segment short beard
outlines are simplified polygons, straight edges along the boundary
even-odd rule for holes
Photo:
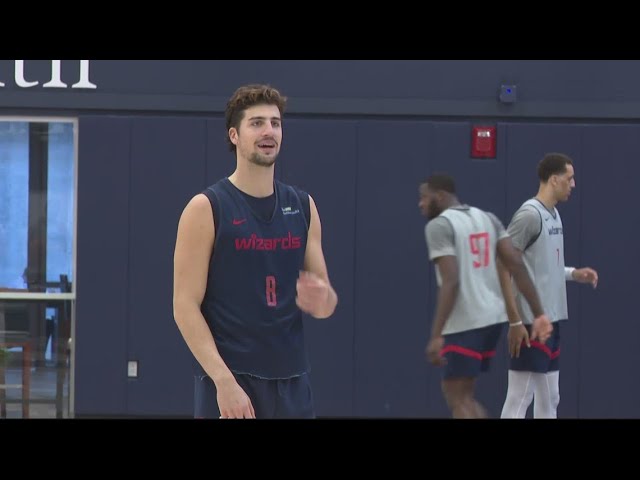
[[[272,166],[275,162],[277,156],[270,157],[266,157],[258,153],[253,152],[249,157],[249,162],[259,166],[268,167]]]
[[[431,220],[437,217],[444,211],[438,208],[434,208],[432,209],[428,209],[427,212],[427,217],[430,221]]]

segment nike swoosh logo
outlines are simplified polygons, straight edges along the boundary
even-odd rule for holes
[[[245,220],[247,219],[243,219],[239,220],[233,219],[233,225],[239,225],[247,221]]]

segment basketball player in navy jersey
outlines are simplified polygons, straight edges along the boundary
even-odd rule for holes
[[[476,378],[480,372],[488,369],[502,331],[507,321],[504,299],[496,264],[497,258],[511,271],[536,317],[531,338],[541,337],[544,341],[550,333],[550,321],[543,312],[540,301],[520,255],[514,248],[500,220],[491,213],[460,203],[456,195],[454,180],[448,175],[434,174],[421,184],[419,208],[430,220],[425,228],[429,257],[434,263],[439,288],[435,313],[426,353],[430,362],[443,368],[442,392],[454,418],[484,418],[488,414],[474,397]]]
[[[174,318],[197,363],[194,417],[202,418],[311,418],[315,416],[303,330],[302,311],[316,318],[326,318],[333,314],[338,300],[329,280],[321,242],[321,223],[314,200],[307,193],[274,180],[274,166],[283,138],[282,119],[287,99],[276,90],[265,85],[248,85],[239,88],[228,101],[225,114],[230,150],[236,153],[236,170],[191,199],[182,213],[178,227],[174,258]]]
[[[514,247],[523,253],[523,258],[543,302],[543,306],[553,325],[553,333],[547,344],[531,341],[531,348],[521,350],[519,355],[512,355],[508,376],[508,391],[500,418],[524,418],[530,404],[534,401],[533,418],[556,418],[560,398],[559,387],[559,370],[561,326],[568,317],[566,281],[574,281],[591,284],[595,288],[598,282],[598,274],[594,269],[587,267],[578,269],[565,266],[562,220],[556,206],[558,202],[567,201],[575,184],[573,162],[569,156],[558,153],[548,153],[538,164],[539,190],[536,196],[524,202],[514,215],[508,227],[508,232],[513,239]],[[511,322],[518,324],[517,328],[526,334],[525,328],[530,328],[532,314],[524,303],[520,292],[512,293],[508,272],[498,269],[507,290],[507,311]],[[513,346],[519,340],[510,338],[518,332],[510,329],[509,345]]]

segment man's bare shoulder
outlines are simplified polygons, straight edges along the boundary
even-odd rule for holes
[[[196,214],[201,213],[211,213],[211,205],[209,200],[207,196],[202,193],[200,193],[191,198],[191,199],[187,204],[183,212],[183,215],[188,212],[192,212]]]

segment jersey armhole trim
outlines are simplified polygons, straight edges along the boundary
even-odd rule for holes
[[[209,186],[205,191],[205,194],[209,200],[212,208],[212,214],[214,222],[214,230],[215,228],[214,237],[214,246],[217,240],[219,228],[220,219],[222,215],[222,206],[219,200],[219,198],[213,187]]]
[[[300,202],[302,207],[307,230],[309,229],[310,225],[310,203],[309,194],[301,190],[296,187],[292,187],[293,190]],[[302,198],[306,194],[306,201]]]
[[[542,222],[543,224],[542,216],[539,210],[535,207],[531,206],[538,214],[540,221],[540,225],[538,233],[529,241],[524,250],[525,251],[536,242],[540,235],[542,230]]]

